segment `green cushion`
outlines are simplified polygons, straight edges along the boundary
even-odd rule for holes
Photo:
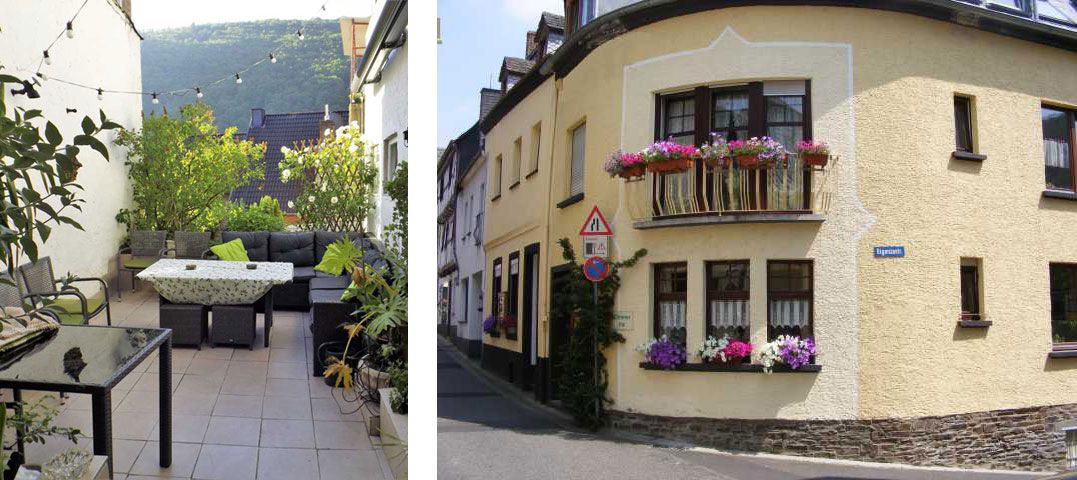
[[[123,262],[123,267],[126,269],[143,269],[147,268],[158,260],[154,258],[131,258]]]
[[[82,309],[80,300],[76,297],[72,296],[64,296],[55,299],[53,304],[58,310],[68,314],[77,314],[81,320]],[[87,298],[87,313],[96,311],[104,302],[103,293],[99,292],[98,294]]]
[[[211,252],[217,256],[220,260],[249,262],[250,260],[241,240],[237,238],[231,241],[216,245],[210,248]]]
[[[59,317],[61,324],[66,325],[83,325],[84,317],[80,314],[66,313],[62,313],[57,315]]]

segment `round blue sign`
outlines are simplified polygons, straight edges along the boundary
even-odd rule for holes
[[[604,280],[610,274],[610,267],[608,262],[602,257],[591,257],[584,262],[583,269],[585,276],[589,281],[596,282]]]

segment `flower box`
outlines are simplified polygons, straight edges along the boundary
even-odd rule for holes
[[[738,155],[734,157],[737,167],[744,169],[752,169],[761,168],[763,163],[760,159],[758,155]]]
[[[812,166],[821,167],[825,167],[828,163],[829,155],[821,154],[802,154],[800,157],[805,165]]]
[[[811,166],[825,167],[828,162],[830,153],[829,146],[824,142],[818,142],[811,140],[802,140],[796,144],[796,151],[805,164]]]
[[[710,157],[705,157],[703,160],[705,164],[709,167],[714,168],[728,168],[730,164],[730,157],[722,157],[718,158]]]
[[[627,179],[631,179],[644,176],[648,168],[644,165],[635,165],[637,166],[626,167],[617,174],[622,178]]]
[[[647,170],[654,173],[673,173],[687,171],[694,167],[694,161],[690,159],[672,159],[668,160],[651,162],[647,164]]]

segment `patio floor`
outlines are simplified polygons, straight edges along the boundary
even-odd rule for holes
[[[263,348],[261,315],[255,349],[202,346],[202,351],[183,347],[173,348],[173,464],[168,470],[158,467],[158,379],[156,354],[142,364],[113,390],[113,444],[116,478],[130,480],[149,478],[190,478],[210,480],[275,479],[369,479],[392,478],[383,451],[375,447],[381,439],[369,436],[361,413],[355,412],[357,405],[331,397],[331,388],[310,375],[311,352],[307,313],[276,311],[269,348]],[[158,295],[144,282],[139,292],[125,291],[122,302],[113,301],[113,324],[123,326],[158,327]],[[86,437],[78,442],[80,447],[92,452],[90,399],[88,395],[71,395],[60,407],[57,424],[79,428]],[[44,445],[27,445],[28,463],[40,463],[73,444],[62,438],[51,439]],[[29,401],[36,399],[36,391],[24,396]],[[104,323],[103,315],[91,323]]]

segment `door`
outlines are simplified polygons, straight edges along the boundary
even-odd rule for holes
[[[534,379],[537,361],[536,334],[537,320],[537,288],[538,244],[533,244],[524,249],[524,276],[522,314],[521,323],[522,337],[523,385],[525,390],[533,389],[535,385]]]
[[[570,315],[557,314],[558,310],[551,308],[549,316],[548,348],[549,360],[547,386],[548,397],[553,400],[558,398],[558,387],[561,371],[562,351],[568,341],[571,323]],[[550,292],[550,305],[566,301],[564,289],[569,273],[569,265],[562,265],[551,269]]]

